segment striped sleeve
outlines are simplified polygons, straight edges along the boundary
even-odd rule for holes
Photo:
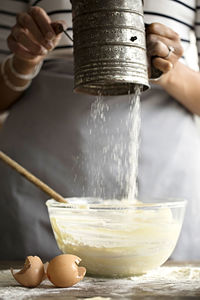
[[[7,46],[7,38],[13,25],[16,23],[16,16],[19,12],[26,11],[29,5],[29,0],[0,0],[0,61],[6,56],[10,53],[10,52]]]
[[[200,68],[200,0],[196,0],[196,14],[195,27],[196,39],[198,54],[198,58],[199,66]]]

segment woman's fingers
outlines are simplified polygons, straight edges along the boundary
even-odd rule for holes
[[[177,41],[171,40],[169,38],[154,34],[149,34],[147,38],[147,47],[150,55],[155,56],[155,55],[163,57],[167,56],[166,51],[168,52],[168,50],[167,50],[169,46],[173,47],[174,51],[172,52],[177,55],[178,58],[182,56],[183,54],[183,49],[180,40],[175,40]],[[163,45],[164,43],[165,47]]]
[[[183,54],[183,49],[178,34],[168,27],[162,24],[157,23],[153,23],[145,27],[146,28],[147,52],[148,56],[149,68],[149,73],[151,77],[151,65],[153,64],[154,67],[165,73],[169,72],[175,65],[179,59]]]
[[[23,59],[30,59],[35,61],[39,61],[51,50],[57,45],[61,37],[61,33],[65,30],[67,26],[64,21],[59,21],[52,23],[49,17],[43,9],[39,7],[31,7],[28,13],[24,12],[17,15],[17,24],[13,27],[10,35],[8,39],[8,45],[11,51],[19,56]]]
[[[16,40],[17,44],[18,43],[25,48],[30,52],[30,54],[38,56],[39,55],[46,55],[48,52],[44,47],[33,41],[27,31],[22,28],[18,26],[14,26],[11,32],[12,37]]]
[[[22,13],[18,14],[17,19],[18,24],[23,28],[28,30],[30,34],[35,41],[35,42],[44,47],[48,50],[52,50],[57,43],[59,42],[60,38],[60,33],[67,28],[67,26],[66,22],[61,20],[56,22],[51,23],[51,21],[49,17],[44,10],[39,7],[32,7],[29,11],[29,13]]]
[[[52,49],[53,47],[53,45],[51,41],[45,38],[42,31],[41,32],[40,28],[35,20],[30,14],[26,13],[21,13],[17,15],[17,23],[22,27],[25,29],[28,29],[33,38],[36,42],[44,47],[48,50]],[[33,11],[35,12],[36,15],[37,10],[36,8],[36,13],[35,11],[35,7]],[[53,30],[52,27],[51,30]]]
[[[169,51],[168,46],[164,43],[158,40],[156,41],[148,41],[147,43],[148,55],[152,57],[152,56],[156,56],[165,57],[167,56]]]
[[[54,31],[51,25],[51,20],[44,10],[42,8],[38,7],[31,7],[28,13],[29,13],[39,28],[44,38],[45,39],[50,41],[54,39],[56,36]]]
[[[10,50],[19,57],[20,57],[26,60],[33,60],[37,57],[36,56],[27,51],[21,44],[16,41],[12,35],[9,35],[9,36],[7,40],[8,45]]]
[[[173,69],[173,64],[169,61],[165,59],[159,57],[155,57],[152,61],[154,67],[159,70],[163,72],[164,73],[166,73]]]
[[[173,65],[175,65],[179,58],[175,52],[175,48],[172,46],[173,47],[173,51],[169,49],[171,48],[164,43],[158,40],[157,42],[153,43],[151,43],[148,47],[147,45],[148,53],[148,60],[150,65],[152,63],[150,62],[156,58],[161,58],[163,62],[164,60],[167,62],[166,65],[167,67],[165,68],[168,68],[168,62],[169,62]]]
[[[179,35],[174,31],[170,28],[160,23],[151,23],[153,24],[149,24],[146,26],[146,30],[147,34],[154,34],[165,37],[172,40],[179,40]]]
[[[45,39],[42,33],[32,17],[32,16],[27,13],[21,13],[17,15],[17,23],[23,28],[28,30],[32,36],[35,41],[40,45],[42,45],[48,50],[52,48],[52,43]]]

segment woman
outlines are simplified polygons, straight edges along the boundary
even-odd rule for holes
[[[70,4],[68,0],[51,1],[43,0],[29,3],[29,1],[16,2],[16,12],[23,11],[17,17],[17,21],[8,37],[8,47],[14,55],[3,61],[0,84],[1,95],[0,108],[3,111],[9,108],[11,112],[0,133],[0,146],[5,152],[66,197],[79,196],[92,196],[94,192],[90,182],[92,178],[89,167],[95,162],[91,160],[92,149],[88,146],[90,138],[87,130],[90,119],[90,108],[95,98],[72,93],[73,79],[72,42],[63,36],[59,43],[60,35],[55,34],[53,22],[64,18],[71,29]],[[155,0],[146,0],[144,6],[146,23],[150,24],[147,28],[147,44],[149,57],[155,67],[163,72],[163,76],[156,80],[151,90],[142,95],[142,138],[139,171],[139,196],[185,197],[190,201],[181,238],[174,255],[174,259],[200,259],[200,242],[197,236],[200,220],[196,213],[200,197],[200,193],[197,183],[200,173],[200,143],[194,123],[193,114],[200,114],[200,74],[188,68],[183,52],[189,44],[189,30],[194,28],[195,20],[200,14],[195,1],[182,2],[162,0],[155,6]],[[0,188],[2,196],[1,203],[1,229],[0,236],[1,242],[0,259],[21,259],[28,254],[35,254],[47,258],[56,255],[59,251],[56,245],[50,228],[45,205],[46,195],[2,163],[0,163]],[[109,109],[109,115],[125,124],[129,112],[127,97],[106,98]],[[117,189],[116,196],[121,198],[124,190],[118,186],[115,178],[111,174],[112,166],[105,164],[102,184],[108,197],[112,196],[112,191]],[[11,0],[2,1],[5,16],[12,17]],[[107,144],[101,133],[95,140],[96,149],[101,149],[102,143]],[[115,131],[115,122],[107,126],[117,141],[119,133]],[[127,134],[125,128],[120,127],[120,137],[127,144]],[[1,43],[3,52],[7,50],[4,43],[5,36],[2,31]],[[7,31],[8,25],[3,24],[2,29]],[[45,58],[45,63],[40,71],[41,63]],[[88,160],[92,164],[87,166]],[[29,8],[30,3],[34,6]],[[196,26],[198,32],[198,22]]]

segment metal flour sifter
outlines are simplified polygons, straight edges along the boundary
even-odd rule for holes
[[[97,95],[121,95],[135,92],[135,87],[140,85],[143,90],[149,88],[146,52],[146,48],[145,29],[143,17],[143,5],[142,0],[72,0],[73,28],[74,52],[74,71],[75,79],[74,88],[75,92]]]

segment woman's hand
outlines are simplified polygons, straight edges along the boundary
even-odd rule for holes
[[[160,71],[165,74],[172,70],[175,66],[179,59],[183,54],[183,49],[181,45],[180,39],[178,34],[168,27],[162,24],[158,23],[153,23],[146,26],[147,53],[149,66],[149,78],[151,78],[151,68],[152,66]],[[173,51],[169,50],[173,48]]]
[[[9,49],[14,53],[16,58],[20,61],[25,62],[29,65],[34,67],[37,64],[42,61],[49,51],[53,50],[58,43],[61,35],[60,32],[56,33],[54,29],[55,25],[60,23],[64,24],[64,28],[66,25],[63,21],[59,21],[55,23],[51,23],[51,21],[49,17],[43,9],[39,7],[31,7],[28,12],[23,12],[17,15],[17,20],[16,24],[12,29],[10,34],[7,40]]]
[[[191,112],[200,115],[200,102],[199,98],[200,92],[200,73],[191,69],[183,63],[178,60],[183,54],[183,49],[181,45],[180,39],[178,34],[171,29],[162,24],[158,23],[153,23],[146,26],[147,51],[149,64],[149,76],[151,79],[151,66],[163,72],[163,76],[161,76],[159,80],[153,82],[158,84],[170,95],[175,99],[182,105]],[[168,51],[171,47],[174,51]]]
[[[18,14],[17,21],[10,34],[7,40],[8,46],[14,55],[13,58],[7,57],[5,61],[0,65],[2,72],[0,72],[0,88],[1,92],[0,111],[6,110],[21,97],[22,93],[29,87],[31,80],[37,72],[37,66],[45,57],[49,51],[53,50],[58,43],[62,33],[66,28],[66,23],[63,21],[59,21],[52,23],[49,17],[43,9],[39,7],[32,7],[29,11]]]

